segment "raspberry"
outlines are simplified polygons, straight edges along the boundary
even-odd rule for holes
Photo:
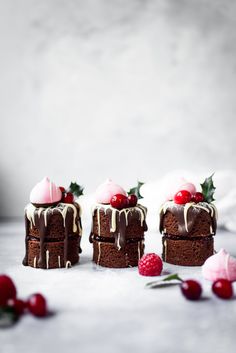
[[[145,276],[159,276],[161,273],[163,268],[163,264],[161,259],[157,254],[153,253],[150,253],[145,255],[140,259],[138,264],[139,274]]]

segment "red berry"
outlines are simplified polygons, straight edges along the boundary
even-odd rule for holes
[[[138,199],[136,195],[134,194],[132,194],[128,196],[128,206],[131,207],[135,207],[137,205]]]
[[[65,192],[65,188],[63,186],[59,186],[59,188],[63,194]]]
[[[189,191],[185,190],[180,190],[182,191],[177,192],[174,197],[174,202],[177,204],[185,204],[191,201],[191,195]]]
[[[38,293],[35,294],[31,295],[28,300],[27,303],[28,310],[35,316],[39,317],[43,317],[47,315],[47,303],[45,297]]]
[[[232,284],[229,280],[225,279],[217,279],[212,285],[212,290],[214,293],[214,294],[223,299],[230,299],[233,295],[233,288]]]
[[[163,268],[163,264],[161,259],[157,254],[153,253],[151,253],[144,255],[139,261],[138,266],[139,274],[145,276],[159,276],[161,273]]]
[[[16,314],[20,316],[21,315],[23,314],[25,310],[27,305],[23,300],[15,298],[16,299],[9,299],[7,303],[7,306],[9,306],[13,308]]]
[[[68,203],[72,204],[74,201],[74,197],[73,193],[69,192],[65,193],[64,193],[62,198],[62,202],[64,203]]]
[[[194,280],[186,280],[181,283],[181,290],[183,294],[187,299],[192,300],[197,300],[200,298],[202,291],[201,285],[196,281]]]
[[[115,208],[120,210],[121,209],[128,207],[128,200],[127,196],[126,196],[122,194],[117,194],[113,196],[112,197],[110,201],[111,206]]]
[[[193,195],[192,196],[191,201],[192,201],[196,203],[203,202],[204,200],[204,196],[201,192],[197,192]]]
[[[16,288],[12,280],[9,276],[5,275],[0,275],[0,306],[3,306],[7,304],[8,299],[15,298],[16,298]]]

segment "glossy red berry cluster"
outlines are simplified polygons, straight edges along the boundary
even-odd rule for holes
[[[196,192],[195,194],[191,195],[191,193],[189,191],[185,190],[179,190],[174,196],[174,202],[177,204],[185,204],[191,202],[199,203],[204,201],[204,195],[200,192]]]
[[[63,203],[67,203],[72,204],[74,201],[74,197],[73,193],[69,192],[67,192],[65,188],[62,186],[59,187],[62,193],[62,198],[61,202]]]
[[[137,205],[138,199],[136,195],[134,194],[132,194],[128,196],[126,196],[122,194],[115,194],[117,195],[113,195],[110,201],[111,206],[119,210],[123,209],[124,208],[130,207],[134,207]]]
[[[16,287],[14,283],[10,277],[6,275],[0,275],[0,307],[5,308],[9,307],[12,308],[17,316],[21,316],[27,310],[35,316],[40,317],[45,317],[48,312],[46,299],[40,293],[33,294],[25,301],[17,297],[17,292]]]

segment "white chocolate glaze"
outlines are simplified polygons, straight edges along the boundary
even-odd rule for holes
[[[185,227],[186,232],[189,232],[188,211],[192,208],[195,210],[201,209],[210,214],[211,218],[215,217],[216,221],[218,217],[216,206],[212,203],[202,202],[198,203],[190,202],[183,205],[177,204],[173,201],[166,201],[161,207],[159,212],[161,215],[161,213],[165,214],[167,212],[168,208],[169,210],[181,207],[183,207],[184,229]],[[210,234],[214,234],[212,225],[210,225]],[[166,233],[166,229],[165,229],[161,231],[163,232],[161,233]]]
[[[61,268],[61,260],[59,255],[58,258],[58,267]]]
[[[49,250],[46,250],[46,267],[48,270],[49,266]]]
[[[108,208],[111,212],[111,221],[110,232],[114,233],[117,229],[117,215],[119,220],[120,220],[121,215],[124,214],[127,227],[129,223],[129,214],[132,214],[133,211],[139,212],[139,217],[141,225],[142,227],[146,217],[147,209],[145,206],[138,204],[134,207],[126,208],[119,210],[114,208],[109,205],[99,204],[95,204],[92,208],[92,215],[94,216],[95,212],[97,212],[98,228],[99,236],[100,234],[100,210],[103,210],[106,215]]]
[[[82,234],[82,230],[79,223],[80,222],[76,223],[76,219],[78,211],[79,211],[79,218],[81,213],[80,211],[80,207],[77,208],[74,204],[59,203],[56,207],[51,206],[45,208],[41,207],[37,208],[31,203],[26,206],[25,211],[26,216],[30,223],[30,227],[35,226],[35,217],[36,213],[39,219],[42,213],[42,216],[43,214],[45,227],[47,227],[48,215],[51,211],[53,214],[54,210],[56,210],[62,214],[64,227],[65,227],[65,222],[68,211],[70,208],[73,212],[73,231],[74,233],[78,231],[81,236]]]

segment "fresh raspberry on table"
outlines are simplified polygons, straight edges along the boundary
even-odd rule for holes
[[[161,259],[157,254],[153,253],[150,253],[145,255],[140,259],[138,264],[139,274],[145,276],[159,276],[161,273],[163,268],[163,264]]]

